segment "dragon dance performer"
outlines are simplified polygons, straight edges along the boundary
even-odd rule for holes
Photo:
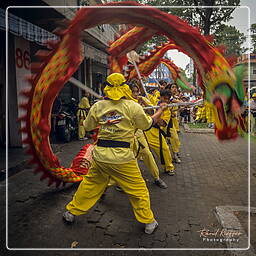
[[[251,133],[254,137],[256,134],[256,93],[253,93],[250,102],[251,117],[250,118],[251,121],[250,128]]]
[[[171,83],[170,89],[172,97],[171,99],[172,103],[176,103],[180,101],[179,94],[178,86],[174,83],[172,85]],[[177,132],[179,133],[180,131],[178,117],[178,109],[180,108],[176,107],[173,107],[172,110],[172,119],[173,125]]]
[[[173,115],[173,108],[175,108],[177,107],[172,107],[172,108],[168,108],[164,113],[161,118],[165,121],[165,126],[163,129],[166,135],[167,142],[169,139],[171,143],[171,148],[173,152],[173,158],[174,162],[179,163],[181,163],[181,161],[178,155],[180,150],[180,145],[181,145],[178,134],[174,125],[173,120],[174,116]],[[168,104],[170,103],[170,97],[171,99],[170,91],[167,89],[160,91],[160,100],[158,104],[164,102]]]
[[[90,107],[90,104],[88,98],[88,93],[84,92],[84,96],[81,99],[78,106],[77,116],[78,124],[78,132],[79,140],[82,140],[86,139],[85,134],[85,129],[83,125],[83,121],[86,119],[87,113]]]
[[[163,126],[164,128],[166,126],[166,122],[162,119],[160,119],[151,129],[144,132],[145,135],[150,148],[156,153],[165,171],[165,173],[171,176],[175,174],[174,166],[172,162],[172,158],[169,147],[167,143],[165,138],[166,134],[163,130]]]
[[[142,130],[138,129],[135,133],[135,137],[134,150],[136,158],[138,159],[142,158],[143,161],[145,165],[150,172],[154,179],[154,183],[161,188],[165,189],[168,187],[164,181],[159,177],[159,170],[152,153],[150,150],[147,140]],[[137,100],[139,104],[145,107],[148,106],[152,105],[148,99],[144,97],[140,96],[139,97],[140,91],[139,86],[135,84],[134,84],[130,86],[130,87],[132,91],[132,97]]]
[[[147,116],[140,105],[132,100],[128,100],[131,96],[131,91],[125,80],[124,75],[117,73],[113,73],[107,77],[107,85],[104,90],[105,94],[107,98],[94,104],[91,108],[84,123],[85,129],[89,131],[94,129],[100,125],[97,144],[93,151],[93,160],[88,174],[84,176],[71,202],[66,206],[67,210],[63,215],[64,220],[68,222],[73,222],[76,215],[84,214],[94,205],[104,192],[110,180],[113,179],[122,189],[127,195],[132,205],[135,216],[138,221],[145,224],[145,233],[150,234],[154,231],[158,224],[150,207],[150,200],[149,193],[132,150],[135,130],[138,129],[144,130],[148,129],[159,120],[161,115],[166,108],[166,104],[162,104],[159,110],[151,117]]]
[[[151,105],[157,105],[158,102],[160,97],[160,93],[159,89],[155,89],[151,92],[153,93],[148,94],[150,102],[153,104]]]
[[[209,129],[210,128],[214,128],[214,109],[212,105],[213,104],[208,103],[210,102],[205,101],[204,106],[205,106],[206,120],[208,124]]]

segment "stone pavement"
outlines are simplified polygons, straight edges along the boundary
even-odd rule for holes
[[[100,200],[87,214],[79,217],[74,225],[65,225],[62,221],[62,214],[67,203],[71,200],[77,185],[68,185],[62,188],[47,187],[46,183],[39,181],[39,176],[33,176],[31,169],[27,169],[9,178],[8,189],[9,193],[8,208],[8,247],[13,248],[71,248],[72,243],[76,242],[75,251],[48,251],[46,255],[192,255],[231,255],[228,251],[141,251],[80,251],[81,248],[114,248],[118,249],[137,248],[159,248],[163,249],[172,248],[226,248],[226,243],[203,242],[198,231],[204,228],[213,231],[221,227],[214,213],[215,207],[228,205],[247,206],[248,198],[248,148],[246,139],[239,139],[235,141],[223,143],[219,142],[213,134],[189,134],[183,133],[181,137],[182,143],[182,164],[176,165],[177,175],[172,177],[164,175],[161,169],[161,176],[170,188],[165,190],[160,189],[153,184],[150,176],[144,165],[140,162],[143,174],[150,192],[152,209],[159,223],[159,227],[153,235],[147,235],[143,233],[143,225],[136,221],[129,203],[125,194],[118,192],[113,188],[109,189],[104,200]],[[83,144],[83,142],[72,142],[65,145],[57,155],[67,167],[74,156]],[[251,155],[251,206],[256,206],[255,196],[256,192],[256,145],[253,143]],[[46,251],[6,251],[6,255],[45,255]],[[1,209],[4,214],[5,184],[1,181],[0,189]],[[1,214],[1,237],[4,238],[5,226],[5,216]],[[1,248],[5,243],[1,238]]]

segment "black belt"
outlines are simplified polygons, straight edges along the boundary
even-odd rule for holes
[[[125,148],[130,148],[130,143],[121,141],[107,140],[105,140],[99,139],[97,143],[97,146],[103,147],[107,147],[118,148],[116,147]]]

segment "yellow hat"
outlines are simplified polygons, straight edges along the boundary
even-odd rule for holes
[[[252,98],[256,98],[256,93],[253,93]]]
[[[106,82],[107,80],[107,85],[104,89],[104,92],[107,97],[113,100],[118,100],[124,97],[130,99],[132,99],[132,92],[129,87],[126,83],[126,81],[123,75],[119,73],[113,73],[107,77]]]

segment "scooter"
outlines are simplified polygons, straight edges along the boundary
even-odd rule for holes
[[[64,105],[66,111],[62,110],[56,117],[56,125],[55,129],[57,138],[58,140],[66,142],[70,142],[72,139],[77,137],[78,131],[78,127],[76,115],[76,108],[77,110],[76,99],[72,98],[70,103]]]

